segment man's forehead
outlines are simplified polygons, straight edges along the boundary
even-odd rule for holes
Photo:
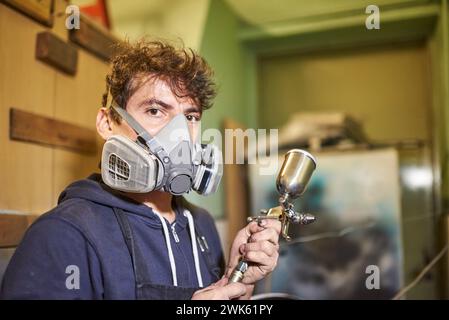
[[[142,102],[148,99],[155,98],[162,101],[167,104],[172,105],[182,104],[191,107],[193,107],[199,111],[201,111],[201,109],[195,101],[190,97],[178,97],[175,93],[170,86],[168,81],[166,80],[149,75],[141,78],[141,84],[138,90],[134,94],[135,98],[137,98],[138,102]]]

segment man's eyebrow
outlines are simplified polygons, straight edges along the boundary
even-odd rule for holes
[[[165,101],[160,100],[156,98],[148,98],[150,99],[146,99],[139,104],[138,108],[149,105],[157,104],[166,109],[173,109],[173,106],[164,102]],[[193,112],[202,113],[202,111],[200,108],[193,106],[189,106],[183,111],[187,113]]]
[[[169,104],[165,103],[165,102],[155,98],[148,98],[150,99],[146,99],[140,103],[138,107],[141,108],[142,106],[149,105],[157,104],[166,109],[174,109],[172,108],[174,107]]]
[[[187,107],[184,111],[185,113],[196,112],[201,114],[202,112],[200,108],[192,106]]]

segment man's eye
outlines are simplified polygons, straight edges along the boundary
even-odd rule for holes
[[[147,110],[147,114],[148,113],[151,115],[155,116],[159,114],[160,112],[161,111],[155,108],[151,108]]]
[[[196,122],[200,121],[200,117],[192,115],[186,115],[187,120],[192,122]]]

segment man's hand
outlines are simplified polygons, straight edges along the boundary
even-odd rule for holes
[[[247,293],[247,289],[245,285],[241,283],[232,283],[228,284],[228,278],[224,277],[222,279],[206,288],[196,291],[192,297],[192,300],[228,300],[242,297]]]
[[[277,264],[279,253],[279,235],[281,231],[281,222],[276,220],[264,219],[259,224],[254,221],[250,223],[244,228],[239,231],[232,245],[230,255],[229,261],[226,272],[226,277],[229,278],[239,261],[242,257],[249,263],[249,267],[245,273],[242,282],[245,284],[253,284],[262,279],[274,270]]]

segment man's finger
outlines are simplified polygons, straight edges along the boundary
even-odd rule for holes
[[[265,228],[258,225],[256,221],[253,221],[248,224],[242,229],[239,232],[236,237],[230,250],[229,263],[228,261],[227,269],[225,274],[229,277],[231,275],[232,271],[237,265],[241,257],[240,249],[243,244],[247,243],[252,234],[263,231]]]
[[[279,234],[275,229],[271,228],[268,228],[264,230],[256,233],[252,235],[249,241],[251,243],[265,241],[269,241],[275,245],[279,244]]]
[[[261,251],[250,251],[245,253],[244,258],[245,256],[246,261],[264,266],[270,267],[275,264],[274,263],[274,259],[270,257],[265,253]]]
[[[247,234],[248,238],[253,234],[264,230],[266,228],[263,224],[261,225],[258,224],[257,221],[252,221],[245,227],[245,231],[247,231]],[[266,221],[266,219],[265,219],[260,222]]]
[[[226,285],[228,282],[229,280],[230,279],[224,276],[220,279],[220,280],[212,284],[211,285],[211,286],[216,287],[222,287]]]
[[[255,251],[261,251],[271,257],[272,256],[278,251],[280,245],[276,245],[270,242],[265,240],[266,241],[262,241],[251,243],[249,243],[243,246],[242,255],[246,252]]]
[[[234,245],[233,246],[231,249],[230,254],[229,261],[226,268],[225,276],[228,278],[231,276],[233,270],[237,265],[242,256],[241,257],[240,250],[240,246]]]
[[[225,296],[226,296],[230,299],[232,299],[237,298],[246,294],[246,287],[244,284],[237,282],[233,283],[231,283],[224,286],[225,287],[220,288]]]
[[[272,228],[278,233],[282,232],[281,231],[281,227],[282,225],[280,221],[275,219],[262,219],[260,222],[259,226],[265,229],[268,228]]]

